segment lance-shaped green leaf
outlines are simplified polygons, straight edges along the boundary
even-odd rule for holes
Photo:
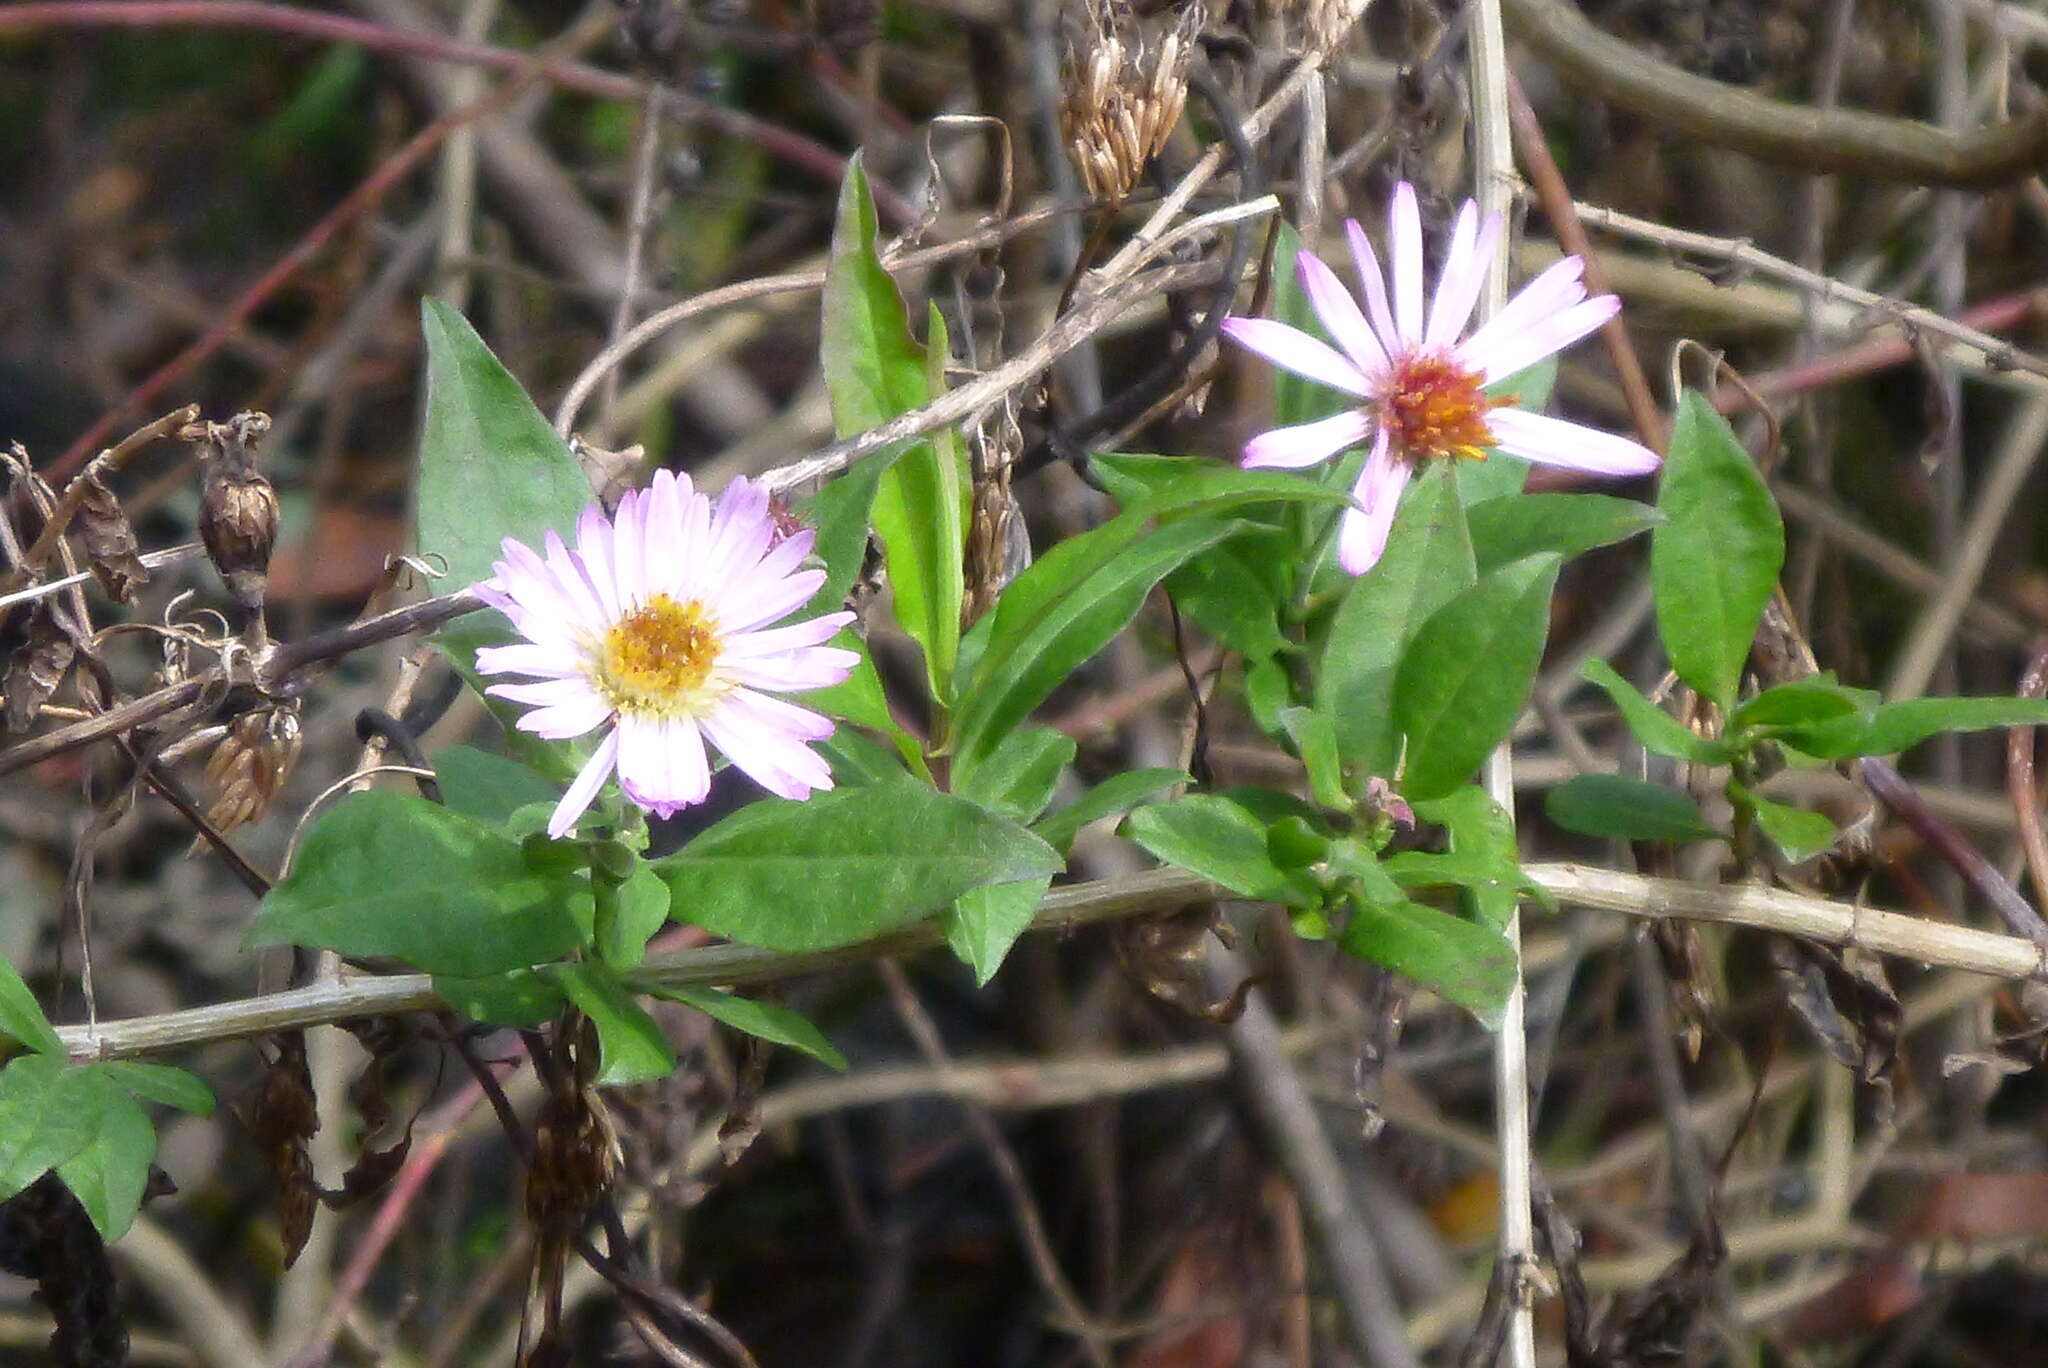
[[[0,1068],[0,1202],[12,1197],[45,1173],[83,1150],[91,1141],[108,1106],[126,1098],[102,1076],[46,1053],[18,1057]]]
[[[1619,775],[1587,774],[1572,777],[1545,796],[1545,812],[1556,825],[1579,834],[1623,840],[1682,842],[1723,837],[1708,825],[1691,799],[1666,787]]]
[[[1512,948],[1499,932],[1419,903],[1378,904],[1356,900],[1338,941],[1346,952],[1389,968],[1473,1012],[1489,1028],[1495,1027],[1515,980],[1515,958]]]
[[[38,1052],[60,1056],[65,1053],[63,1045],[33,994],[12,966],[5,959],[0,959],[0,1036]],[[0,1058],[10,1051],[0,1048]]]
[[[478,1022],[499,1027],[526,1028],[538,1026],[552,1019],[568,1001],[554,983],[535,970],[521,969],[486,977],[433,976],[434,989],[458,1014]]]
[[[590,1021],[598,1036],[601,1063],[595,1082],[607,1086],[623,1086],[666,1078],[676,1067],[675,1055],[658,1023],[633,998],[631,990],[609,969],[597,962],[551,964],[542,971]]]
[[[848,1063],[811,1021],[798,1013],[780,1005],[709,988],[688,986],[664,987],[650,989],[655,995],[687,1005],[742,1033],[798,1050],[834,1069],[845,1072]]]
[[[949,947],[976,975],[977,983],[985,985],[998,969],[1017,939],[1030,925],[1051,881],[1044,876],[1036,879],[968,890],[942,916],[941,922]]]
[[[1029,824],[1045,810],[1062,775],[1077,753],[1077,743],[1070,737],[1048,728],[1030,727],[1010,733],[984,761],[955,768],[953,791],[1011,820]]]
[[[1836,829],[1832,821],[1823,814],[1762,798],[1738,785],[1730,785],[1730,797],[1749,808],[1759,830],[1775,844],[1788,860],[1796,863],[1820,854],[1829,848],[1836,836]]]
[[[1530,555],[1552,551],[1568,559],[1596,548],[1625,540],[1654,527],[1661,517],[1654,507],[1632,500],[1594,493],[1528,493],[1512,499],[1490,499],[1468,508],[1470,534],[1478,570],[1483,573]]]
[[[1662,477],[1658,506],[1666,520],[1652,531],[1651,558],[1652,582],[1660,637],[1679,677],[1726,710],[1732,708],[1750,647],[1783,564],[1785,546],[1782,520],[1765,483],[1728,424],[1699,393],[1687,389],[1681,398]]]
[[[1269,850],[1266,824],[1235,803],[1216,795],[1189,795],[1167,803],[1138,808],[1126,819],[1121,832],[1159,859],[1202,876],[1246,897],[1307,907],[1318,899],[1312,880],[1299,871],[1278,868]]]
[[[1751,730],[1794,731],[1851,718],[1872,720],[1882,698],[1874,691],[1847,687],[1838,683],[1831,672],[1825,672],[1772,687],[1742,702],[1728,717],[1725,730],[1732,735]]]
[[[1704,765],[1721,765],[1729,763],[1735,753],[1727,744],[1695,734],[1657,706],[1601,659],[1588,660],[1581,670],[1582,677],[1601,688],[1616,705],[1623,719],[1640,744],[1655,753]]]
[[[410,795],[372,789],[345,797],[320,817],[304,839],[290,873],[266,895],[248,939],[249,945],[294,944],[363,957],[394,957],[429,973],[478,978],[557,959],[585,943],[589,916],[588,886],[559,872],[534,869],[511,839],[468,817]],[[576,899],[584,904],[580,918],[571,909]]]
[[[1333,720],[1340,754],[1355,786],[1370,776],[1391,777],[1400,755],[1400,732],[1391,713],[1395,674],[1403,652],[1423,622],[1475,579],[1473,550],[1455,485],[1443,463],[1435,463],[1410,485],[1396,515],[1384,556],[1369,572],[1350,583],[1332,619],[1315,676],[1316,707]]]
[[[102,1091],[102,1101],[91,1138],[85,1146],[56,1167],[57,1174],[85,1210],[103,1240],[111,1243],[127,1233],[144,1197],[149,1168],[156,1152],[156,1134],[152,1121],[137,1102],[120,1089],[109,1086]]]
[[[1889,755],[1907,749],[1941,732],[2048,724],[2048,700],[1974,696],[1968,698],[1921,698],[1880,705],[1869,718],[1843,717],[1798,728],[1787,728],[1778,735],[1786,744],[1820,759]]]
[[[826,948],[874,937],[944,908],[969,889],[1050,875],[1065,867],[1059,854],[1030,832],[972,802],[907,779],[828,792],[803,802],[763,799],[726,818],[653,866],[672,888],[671,916],[744,943],[787,952]]]
[[[1393,716],[1408,740],[1401,789],[1411,800],[1441,797],[1464,785],[1488,754],[1505,737],[1527,699],[1547,636],[1550,598],[1560,562],[1554,554],[1517,561],[1483,577],[1437,610],[1416,632],[1397,669],[1393,692]]]
[[[204,1117],[213,1115],[215,1107],[213,1093],[205,1082],[188,1071],[174,1067],[138,1061],[103,1061],[91,1066],[132,1096]]]
[[[877,219],[867,179],[857,155],[851,162],[841,191],[823,300],[821,360],[839,436],[852,437],[935,398],[947,349],[943,320],[932,309],[931,354],[912,337],[903,300],[876,254]],[[872,505],[873,525],[884,546],[898,621],[924,651],[933,696],[943,704],[949,697],[959,631],[967,486],[964,459],[957,442],[948,434],[913,444],[882,474]]]
[[[423,300],[422,317],[427,354],[427,397],[418,486],[417,521],[420,551],[447,561],[446,585],[456,589],[489,577],[503,538],[512,537],[538,548],[546,531],[554,529],[573,542],[574,522],[593,494],[578,463],[521,387],[457,311],[443,300]]]
[[[508,825],[514,813],[530,805],[545,804],[551,809],[561,798],[561,786],[522,762],[468,746],[458,745],[444,748],[434,756],[434,767],[446,807],[488,825],[502,828]]]
[[[1193,783],[1191,776],[1180,770],[1162,767],[1129,771],[1112,776],[1080,796],[1072,803],[1042,818],[1032,825],[1032,830],[1063,854],[1067,852],[1081,829],[1092,823],[1127,811],[1153,794],[1172,786]]]

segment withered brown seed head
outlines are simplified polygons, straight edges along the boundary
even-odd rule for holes
[[[262,604],[269,562],[277,537],[281,513],[273,488],[257,467],[256,444],[271,425],[267,415],[247,411],[224,423],[196,423],[182,430],[180,436],[200,446],[205,469],[199,529],[210,558],[238,601],[250,607]]]
[[[78,477],[82,494],[74,520],[86,550],[92,571],[109,596],[117,603],[127,603],[135,589],[147,583],[150,574],[139,558],[137,538],[124,510],[104,482],[90,467]]]
[[[1091,194],[1115,204],[1121,201],[1135,184],[1147,161],[1159,154],[1179,120],[1185,104],[1188,71],[1204,7],[1189,4],[1169,27],[1148,42],[1130,8],[1118,0],[1084,0],[1080,21],[1070,24],[1063,62],[1062,131],[1067,148]]]
[[[288,780],[299,754],[302,738],[297,703],[254,709],[235,718],[209,758],[204,772],[215,794],[205,813],[209,822],[223,835],[263,816]]]
[[[76,646],[72,637],[58,625],[48,602],[38,604],[28,619],[26,639],[14,648],[0,674],[0,694],[4,694],[4,706],[0,706],[0,731],[17,735],[30,729],[44,704],[60,686],[75,659]]]

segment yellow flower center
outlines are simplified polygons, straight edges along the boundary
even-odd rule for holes
[[[722,643],[700,602],[679,603],[662,593],[624,615],[606,632],[594,672],[594,686],[617,711],[660,716],[697,712],[723,689],[712,676]]]
[[[1378,407],[1378,417],[1391,438],[1395,452],[1412,461],[1441,456],[1483,459],[1486,449],[1496,444],[1485,418],[1490,409],[1514,403],[1513,399],[1495,399],[1485,394],[1480,374],[1461,367],[1443,353],[1405,356],[1395,361],[1390,381]]]

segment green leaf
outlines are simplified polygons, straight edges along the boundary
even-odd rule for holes
[[[132,1096],[157,1103],[203,1117],[211,1116],[215,1109],[215,1099],[209,1087],[204,1081],[188,1071],[170,1066],[137,1061],[105,1061],[91,1066]]]
[[[858,153],[849,165],[840,196],[823,299],[821,358],[838,436],[848,438],[936,398],[947,348],[943,319],[931,308],[931,354],[912,337],[904,302],[876,254],[877,219],[868,183]],[[883,543],[897,619],[923,650],[932,694],[943,706],[950,697],[964,585],[966,473],[963,455],[951,433],[911,444],[880,478],[870,511],[874,531]]]
[[[1082,828],[1096,821],[1125,812],[1149,796],[1171,786],[1192,783],[1192,778],[1183,771],[1171,768],[1147,768],[1114,775],[1083,794],[1072,803],[1041,819],[1031,827],[1034,832],[1064,855]]]
[[[1832,845],[1837,832],[1833,822],[1823,814],[1761,798],[1736,786],[1731,786],[1731,794],[1751,809],[1758,827],[1780,850],[1788,860],[1797,863],[1822,853]]]
[[[1211,549],[1169,573],[1164,582],[1177,608],[1215,640],[1249,658],[1269,657],[1291,646],[1279,628],[1279,609],[1291,593],[1292,540],[1279,530],[1258,528]]]
[[[513,537],[537,549],[550,528],[572,540],[576,519],[593,498],[589,482],[565,444],[460,313],[443,300],[428,298],[422,302],[422,326],[427,350],[426,415],[420,451],[417,518],[419,550],[447,561],[446,585],[456,589],[490,577],[504,537]]]
[[[549,964],[543,972],[589,1020],[599,1036],[600,1068],[595,1081],[601,1086],[625,1086],[664,1078],[675,1071],[676,1057],[658,1023],[634,999],[626,985],[603,965],[591,962]]]
[[[803,516],[816,529],[814,552],[825,565],[826,579],[800,616],[811,617],[842,608],[849,589],[861,570],[868,551],[872,508],[881,478],[910,446],[901,442],[870,454],[819,490],[803,507]]]
[[[1170,802],[1135,809],[1126,820],[1121,832],[1161,861],[1189,870],[1248,898],[1307,906],[1317,901],[1312,882],[1298,873],[1277,868],[1269,851],[1265,824],[1237,804],[1216,795],[1188,795]]]
[[[1547,794],[1544,801],[1546,814],[1558,827],[1581,834],[1623,840],[1683,842],[1724,837],[1708,825],[1691,799],[1664,786],[1618,775],[1586,774],[1573,777]]]
[[[1856,756],[1881,756],[1903,751],[1943,731],[1970,731],[2048,723],[2048,700],[1997,697],[1921,698],[1880,705],[1869,719],[1849,717],[1782,732],[1780,740],[1816,758],[1833,760]]]
[[[1727,744],[1697,735],[1658,707],[1602,660],[1593,658],[1582,667],[1581,676],[1602,689],[1616,705],[1624,721],[1641,745],[1651,752],[1704,765],[1726,765],[1735,753]]]
[[[1678,676],[1726,711],[1732,708],[1759,621],[1782,568],[1785,546],[1782,520],[1765,483],[1729,425],[1697,392],[1687,389],[1681,398],[1662,478],[1658,507],[1666,520],[1652,531],[1651,572],[1659,634]]]
[[[671,896],[669,887],[647,862],[636,860],[635,867],[616,889],[616,907],[608,921],[600,921],[596,947],[603,962],[613,970],[623,972],[637,967],[645,958],[647,942],[667,923]]]
[[[842,1073],[849,1065],[812,1022],[786,1007],[710,988],[696,987],[662,987],[649,990],[659,996],[690,1006],[737,1031],[800,1051]]]
[[[1015,726],[1128,624],[1159,579],[1195,554],[1228,538],[1242,525],[1224,521],[1185,519],[1143,534],[1145,510],[1141,507],[1058,545],[1009,586],[996,605],[987,644],[957,705],[955,750],[963,763],[983,760]]]
[[[1393,716],[1408,740],[1400,788],[1411,800],[1441,797],[1464,785],[1488,754],[1505,737],[1528,698],[1549,626],[1550,597],[1560,563],[1556,555],[1542,555],[1511,563],[1483,577],[1440,608],[1417,629],[1397,669],[1393,691]]]
[[[140,1207],[146,1187],[149,1168],[156,1151],[156,1132],[147,1114],[131,1097],[110,1088],[87,1145],[57,1166],[57,1174],[83,1206],[103,1241],[116,1241],[126,1233]]]
[[[12,1197],[49,1170],[74,1156],[90,1144],[103,1116],[114,1099],[128,1100],[103,1077],[86,1069],[69,1067],[64,1060],[46,1053],[19,1056],[0,1069],[0,1202]]]
[[[1281,710],[1280,721],[1308,773],[1312,793],[1318,803],[1333,809],[1348,808],[1349,802],[1344,786],[1335,725],[1327,714],[1311,708],[1292,707]]]
[[[30,1050],[61,1057],[67,1052],[33,994],[10,963],[0,958],[0,1036],[16,1041]]]
[[[1376,566],[1350,583],[1334,614],[1315,675],[1315,706],[1333,719],[1341,757],[1357,785],[1370,776],[1391,777],[1400,758],[1400,732],[1390,712],[1398,661],[1423,622],[1474,580],[1473,551],[1456,488],[1442,463],[1435,463],[1411,484],[1397,511],[1385,554]]]
[[[1630,538],[1655,526],[1660,519],[1657,509],[1636,501],[1594,493],[1533,493],[1510,499],[1493,499],[1472,506],[1468,511],[1471,540],[1480,573],[1531,555],[1552,551],[1568,559],[1590,550]]]
[[[953,792],[1013,821],[1027,824],[1039,816],[1050,801],[1060,778],[1078,750],[1074,739],[1049,728],[1031,727],[1012,732],[982,762],[963,765],[954,775]]]
[[[1512,815],[1481,788],[1470,784],[1442,798],[1413,804],[1417,817],[1447,829],[1449,854],[1432,858],[1438,883],[1455,883],[1472,891],[1473,911],[1483,923],[1501,928],[1513,918],[1518,892],[1527,892],[1545,907],[1555,911],[1555,897],[1523,873]],[[1415,886],[1427,886],[1433,878],[1412,873],[1403,881]],[[1394,856],[1384,863],[1390,873],[1395,871]]]
[[[520,969],[504,974],[483,977],[433,976],[434,989],[455,1011],[472,1020],[494,1026],[513,1028],[532,1028],[550,1021],[565,1005],[566,998],[554,984],[532,969]]]
[[[1847,687],[1838,683],[1831,672],[1826,672],[1772,687],[1741,703],[1728,718],[1725,729],[1731,736],[1750,729],[1799,729],[1851,717],[1868,721],[1873,717],[1882,697],[1874,691]]]
[[[462,745],[444,747],[434,758],[434,767],[446,807],[492,827],[505,828],[517,810],[535,804],[545,804],[551,811],[561,798],[562,787],[518,760]]]
[[[471,818],[407,794],[382,789],[348,795],[323,814],[307,834],[289,875],[266,895],[248,937],[248,945],[295,944],[359,957],[392,956],[428,973],[481,977],[557,959],[584,944],[585,931],[571,910],[571,899],[589,900],[588,886],[562,876],[538,874],[530,868],[517,844]]]
[[[1351,955],[1383,965],[1473,1012],[1489,1029],[1496,1026],[1515,980],[1515,958],[1512,947],[1498,932],[1417,902],[1385,906],[1356,901],[1340,937],[1340,946]]]
[[[838,728],[828,737],[816,743],[817,748],[830,762],[835,783],[839,786],[874,784],[904,778],[907,770],[900,755],[851,728]]]
[[[927,777],[920,744],[899,726],[890,710],[885,690],[864,640],[850,627],[837,634],[829,644],[856,652],[861,657],[846,679],[838,684],[803,692],[802,705],[825,715],[882,733],[894,744],[899,755],[923,777]]]
[[[946,907],[968,889],[1058,873],[1064,864],[1059,854],[1032,833],[974,804],[908,779],[821,794],[803,802],[762,800],[723,820],[653,867],[671,885],[671,915],[743,943],[786,951],[821,949],[868,939]]]
[[[1018,937],[1028,928],[1051,882],[1048,875],[1036,879],[973,889],[962,895],[940,918],[948,943],[958,958],[975,972],[977,983],[985,985],[1000,966]]]

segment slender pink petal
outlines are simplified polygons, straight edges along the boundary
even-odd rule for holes
[[[1355,507],[1345,512],[1339,534],[1338,557],[1343,568],[1354,575],[1365,573],[1375,565],[1383,553],[1399,502],[1410,473],[1410,465],[1392,452],[1389,441],[1381,435],[1351,491]]]
[[[858,652],[832,647],[816,647],[785,654],[725,661],[720,662],[720,675],[750,689],[786,693],[827,687],[842,682],[860,661]]]
[[[548,833],[551,838],[559,839],[569,833],[593,801],[598,790],[614,770],[618,751],[619,738],[616,728],[605,736],[563,796],[550,817]]]
[[[581,677],[543,679],[532,682],[504,682],[491,684],[486,690],[487,695],[504,698],[512,702],[539,707],[550,707],[567,703],[579,703],[595,696],[595,692],[588,680]]]
[[[680,562],[673,549],[682,529],[683,517],[682,507],[687,486],[679,485],[672,472],[665,468],[656,471],[647,489],[642,492],[640,506],[643,563],[640,572],[645,598],[657,593],[678,597],[683,591],[678,570]]]
[[[1319,340],[1288,325],[1269,320],[1245,317],[1230,317],[1220,325],[1225,336],[1282,368],[1358,397],[1365,397],[1371,390],[1356,365]]]
[[[1359,444],[1376,427],[1373,418],[1362,410],[1354,409],[1311,423],[1274,429],[1253,437],[1246,445],[1242,464],[1247,468],[1273,467],[1297,468],[1309,465]]]
[[[1346,354],[1362,377],[1382,375],[1388,367],[1388,356],[1353,297],[1324,262],[1312,252],[1304,249],[1297,253],[1296,268],[1297,278],[1318,317]]]
[[[701,721],[706,735],[746,774],[772,793],[794,801],[833,787],[828,763],[805,743],[805,738],[815,739],[830,732],[831,723],[762,695],[736,690]],[[802,731],[793,731],[788,713],[802,714],[823,727],[806,725]]]
[[[777,621],[809,601],[823,585],[826,576],[822,569],[797,572],[777,581],[755,585],[742,582],[730,586],[719,604],[721,627],[728,631],[749,631]]]
[[[633,803],[666,818],[679,809],[702,801],[708,793],[710,776],[708,759],[697,724],[686,716],[661,720],[621,718],[618,769],[622,789]]]
[[[1616,296],[1608,295],[1582,301],[1510,335],[1502,335],[1489,349],[1475,349],[1470,341],[1458,352],[1461,359],[1478,367],[1486,384],[1513,374],[1571,345],[1601,327],[1618,313],[1620,305]]]
[[[1500,339],[1512,336],[1528,326],[1583,300],[1586,296],[1582,280],[1584,266],[1578,257],[1566,257],[1553,264],[1509,299],[1503,309],[1473,332],[1457,349],[1462,354],[1473,348],[1484,350],[1496,345]]]
[[[1346,220],[1345,231],[1362,287],[1369,317],[1384,351],[1391,357],[1404,352],[1406,348],[1396,327],[1388,299],[1385,275],[1378,258],[1363,230],[1356,220]]]
[[[623,612],[619,599],[616,573],[612,561],[613,536],[610,523],[604,516],[601,505],[594,502],[583,510],[578,522],[577,554],[588,573],[606,618],[614,620]]]
[[[604,699],[593,691],[550,706],[538,708],[520,715],[517,725],[520,730],[551,740],[558,740],[585,734],[603,723],[612,716],[612,709]]]
[[[1639,443],[1608,432],[1517,408],[1502,408],[1489,413],[1487,421],[1501,451],[1532,462],[1610,476],[1644,475],[1656,469],[1661,462],[1654,452]]]
[[[855,615],[847,610],[775,628],[726,633],[719,660],[751,659],[821,644],[828,641],[853,620]]]
[[[1475,233],[1471,226],[1476,218],[1476,208],[1469,200],[1459,219],[1431,307],[1424,343],[1432,347],[1446,347],[1455,341],[1469,321],[1492,264],[1494,248],[1503,227],[1499,214],[1489,214]]]
[[[574,655],[565,653],[555,648],[527,642],[520,642],[503,646],[482,648],[477,651],[476,667],[479,674],[492,675],[510,673],[556,678],[581,677],[586,670],[586,662]]]
[[[1393,271],[1392,281],[1395,322],[1404,346],[1412,347],[1421,341],[1423,333],[1424,266],[1421,226],[1416,194],[1411,184],[1404,181],[1395,186],[1390,216],[1390,249]]]

